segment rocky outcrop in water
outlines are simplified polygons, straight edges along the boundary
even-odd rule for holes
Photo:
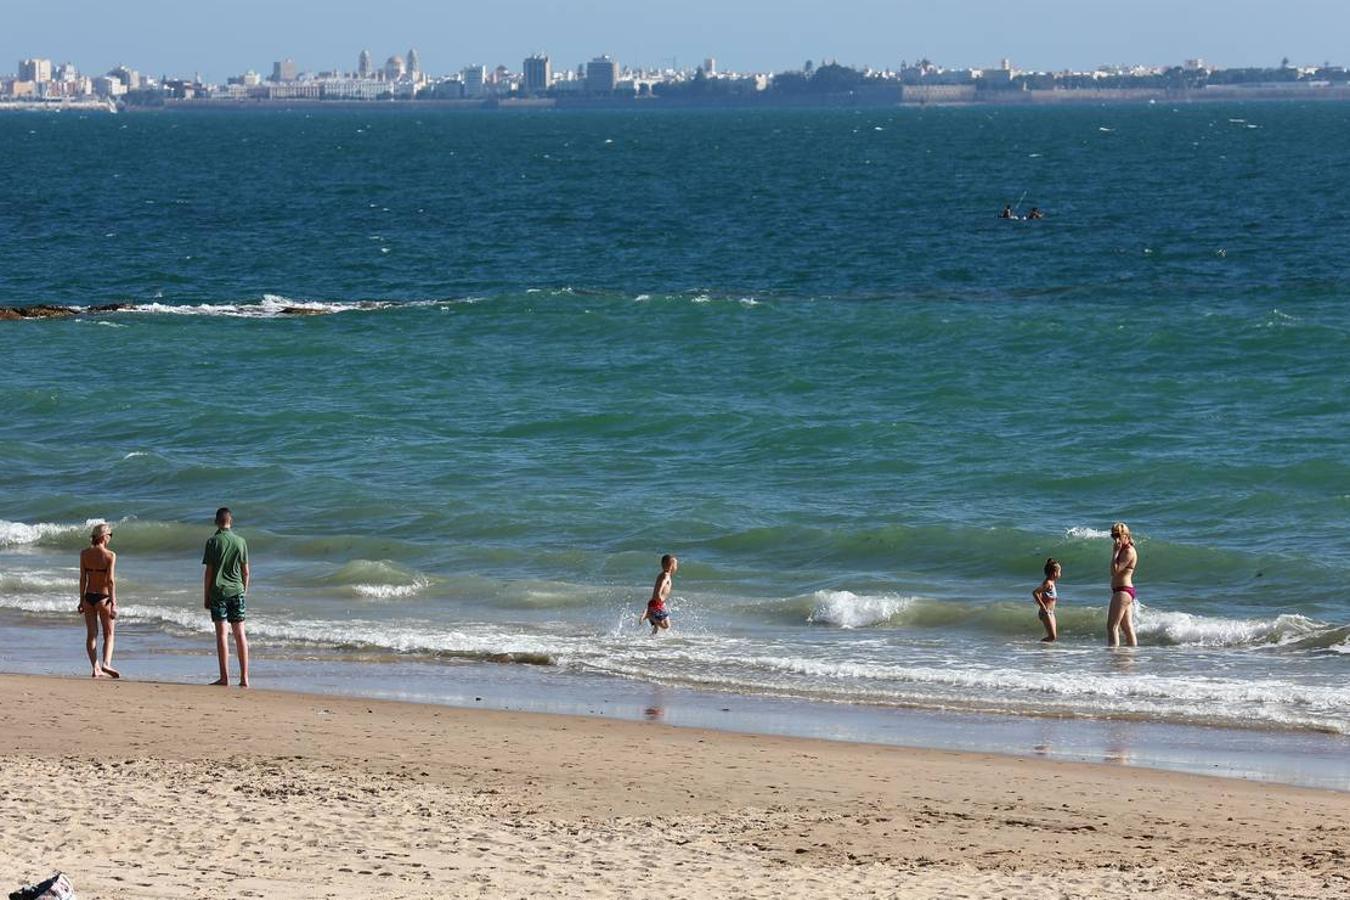
[[[109,304],[87,307],[61,305],[40,304],[28,306],[20,306],[0,307],[0,320],[68,318],[79,315],[111,313],[128,308],[129,304]]]

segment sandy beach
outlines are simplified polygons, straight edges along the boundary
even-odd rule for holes
[[[474,710],[296,694],[162,684],[5,676],[0,678],[0,870],[6,891],[61,868],[71,876],[82,898],[747,896],[758,897],[1344,897],[1350,887],[1350,794],[1118,767],[682,729],[652,723]]]

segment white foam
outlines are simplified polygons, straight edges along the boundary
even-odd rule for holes
[[[912,606],[918,598],[895,595],[859,595],[849,591],[821,590],[813,595],[814,606],[807,618],[807,623],[827,625],[848,629],[871,626],[885,622]]]
[[[78,582],[76,570],[72,569],[69,574],[64,574],[47,571],[0,571],[0,593],[6,594],[21,593],[27,594],[38,593],[45,593],[59,590],[66,594],[73,594],[77,587]]]
[[[132,313],[190,316],[213,316],[243,318],[267,318],[290,317],[295,313],[287,311],[301,310],[313,314],[332,314],[434,305],[445,301],[387,301],[373,300],[351,301],[317,301],[297,300],[274,294],[264,294],[261,301],[249,303],[228,303],[185,305],[152,302],[130,305],[121,311]]]
[[[410,654],[438,654],[485,657],[506,656],[553,663],[579,653],[594,652],[594,644],[585,638],[550,635],[532,635],[503,631],[499,627],[467,623],[452,630],[432,630],[420,623],[389,623],[359,619],[337,620],[313,620],[277,619],[265,614],[250,614],[249,631],[251,636],[267,640],[337,646],[357,646]],[[119,622],[145,622],[171,626],[194,633],[210,633],[214,627],[200,605],[174,606],[151,604],[119,604]],[[34,613],[72,613],[75,608],[75,598],[12,597],[0,595],[0,607]]]
[[[402,599],[415,596],[430,583],[428,579],[421,578],[412,583],[396,585],[390,584],[367,584],[359,583],[351,586],[351,590],[359,596],[371,599],[383,600]]]
[[[1094,540],[1111,538],[1110,532],[1106,530],[1097,529],[1087,526],[1073,526],[1065,530],[1065,536],[1067,539],[1080,540]]]
[[[565,662],[569,656],[592,649],[586,639],[554,635],[533,635],[504,631],[495,626],[465,624],[450,630],[432,630],[419,623],[406,624],[360,620],[275,620],[265,617],[250,619],[250,632],[265,638],[294,642],[318,643],[345,646],[365,646],[402,653],[492,657],[497,656],[524,657],[552,663]],[[194,612],[195,619],[203,618]]]
[[[1298,640],[1328,627],[1300,615],[1284,614],[1270,620],[1245,620],[1200,616],[1183,612],[1155,610],[1140,604],[1136,631],[1142,636],[1159,637],[1168,644],[1214,647],[1230,647],[1264,643],[1284,643]]]
[[[1059,673],[974,664],[920,666],[781,656],[737,656],[720,647],[717,656],[700,654],[702,664],[667,668],[651,658],[623,660],[604,666],[615,674],[738,690],[750,689],[790,695],[807,695],[845,700],[941,705],[949,703],[1003,710],[1051,709],[1117,715],[1157,714],[1174,719],[1272,723],[1350,733],[1350,688],[1296,683],[1276,678],[1253,680],[1192,675],[1121,674]]]
[[[90,519],[81,524],[39,523],[31,525],[25,523],[0,520],[0,547],[18,546],[35,544],[55,536],[72,535],[107,521],[103,519]]]
[[[15,597],[0,595],[0,607],[28,612],[59,613],[69,613],[75,610],[77,601],[73,595],[62,599],[46,598],[38,598],[30,596],[20,597]]]

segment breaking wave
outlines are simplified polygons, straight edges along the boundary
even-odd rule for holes
[[[64,546],[74,541],[87,540],[90,531],[93,527],[106,521],[100,518],[85,520],[82,524],[64,523],[42,523],[30,524],[4,520],[0,520],[0,548],[8,548],[29,545],[53,545]]]
[[[890,594],[860,594],[844,590],[823,590],[807,597],[788,600],[778,607],[788,621],[803,615],[806,624],[846,629],[889,627],[930,628],[958,628],[1017,636],[1037,635],[1034,604],[1009,602],[977,603]],[[1336,626],[1296,614],[1283,614],[1268,618],[1245,619],[1214,617],[1137,605],[1136,630],[1142,644],[1162,646],[1252,648],[1275,646],[1303,649],[1330,648],[1350,632],[1350,626]],[[1070,636],[1100,633],[1103,626],[1103,608],[1061,601],[1056,611],[1061,633]]]
[[[423,573],[402,566],[390,560],[370,560],[358,559],[344,564],[330,574],[314,579],[313,584],[320,587],[333,588],[348,596],[377,600],[394,600],[414,597],[432,584],[432,579]]]
[[[866,627],[895,621],[900,614],[911,608],[918,602],[918,598],[893,595],[860,595],[847,591],[822,590],[815,594],[813,607],[806,620],[810,624],[825,625],[848,629]]]

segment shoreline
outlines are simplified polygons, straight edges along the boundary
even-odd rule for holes
[[[436,708],[572,716],[642,724],[654,723],[733,734],[806,739],[910,749],[996,754],[1017,759],[1035,759],[1216,776],[1237,780],[1293,785],[1350,792],[1350,738],[1318,732],[1112,718],[1066,717],[838,702],[698,689],[545,667],[485,661],[412,659],[384,656],[355,658],[339,651],[277,652],[255,639],[252,665],[255,687],[321,697],[413,703]],[[120,631],[118,662],[126,683],[202,684],[215,678],[215,659],[208,642],[137,630]],[[77,634],[46,624],[25,624],[22,618],[0,615],[9,646],[0,656],[0,670],[17,675],[82,679],[85,672]]]
[[[710,110],[743,111],[841,110],[862,109],[878,111],[933,108],[1028,109],[1100,106],[1144,106],[1155,104],[1206,105],[1225,104],[1350,101],[1350,86],[1331,86],[1294,89],[1240,88],[1204,91],[1174,91],[1163,89],[1094,90],[1090,89],[1038,90],[1022,92],[991,92],[991,96],[957,97],[917,88],[913,99],[846,95],[729,99],[719,101],[648,97],[621,98],[449,99],[362,100],[301,98],[269,99],[202,98],[166,99],[156,104],[117,104],[114,109],[104,100],[80,105],[53,103],[0,103],[0,112],[75,112],[142,113],[209,110],[233,111],[352,110],[414,110],[446,112],[511,112],[522,113],[600,111],[687,111]]]
[[[15,880],[66,870],[82,897],[313,896],[626,895],[696,896],[734,891],[744,896],[931,896],[942,890],[989,898],[1013,892],[1124,898],[1151,889],[1165,896],[1332,897],[1350,888],[1344,865],[1350,842],[1350,794],[1093,764],[755,735],[581,717],[454,708],[254,689],[221,691],[182,685],[8,676],[0,678],[0,822],[24,827],[7,873]]]

